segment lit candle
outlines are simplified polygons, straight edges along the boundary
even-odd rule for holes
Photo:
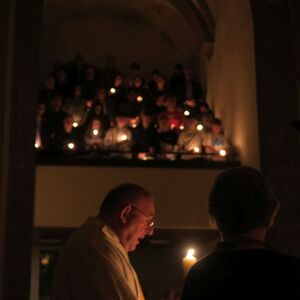
[[[35,148],[38,149],[39,149],[41,145],[39,144],[41,143],[37,142],[35,144]]]
[[[178,128],[180,128],[180,130],[184,130],[184,126],[182,125]]]
[[[115,88],[111,88],[110,90],[110,94],[115,94],[116,93],[116,89]]]
[[[191,113],[187,110],[185,110],[184,113],[185,116],[189,116],[190,114]]]
[[[223,157],[225,157],[227,155],[227,151],[223,149],[222,148],[219,152],[219,155]]]
[[[79,124],[76,122],[74,122],[73,125],[74,128],[77,128]]]
[[[175,128],[175,124],[171,124],[170,128],[171,126],[171,129],[173,129]]]
[[[197,126],[197,130],[200,131],[204,130],[203,129],[203,125],[202,124],[198,124]]]
[[[183,258],[183,266],[184,276],[186,276],[191,267],[195,264],[197,259],[196,258],[194,255],[195,254],[195,250],[194,249],[190,249],[187,251],[187,255]]]
[[[137,123],[133,123],[132,126],[132,128],[136,128],[137,127]]]
[[[95,136],[99,134],[99,131],[96,129],[93,130],[93,135],[95,135]]]
[[[196,153],[199,153],[200,152],[200,148],[198,147],[194,147],[193,151]]]
[[[127,135],[123,134],[125,135],[121,135],[120,139],[122,140],[120,141],[126,141],[127,139]]]
[[[138,102],[142,102],[143,101],[143,97],[142,96],[138,96],[137,99]]]
[[[70,150],[74,150],[75,148],[75,144],[73,143],[68,143],[68,147]]]

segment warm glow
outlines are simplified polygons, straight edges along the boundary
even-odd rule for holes
[[[189,258],[193,258],[195,254],[195,250],[192,248],[188,250],[187,253],[186,257]]]
[[[190,249],[187,251],[187,255],[183,258],[182,263],[183,261],[183,267],[184,275],[186,275],[190,269],[196,262],[197,260],[195,256],[194,257],[195,251],[194,249]]]
[[[137,123],[133,123],[131,126],[133,127],[131,128],[136,128],[137,127]]]
[[[223,157],[225,157],[227,155],[227,151],[223,149],[222,148],[219,152],[219,155]]]
[[[137,99],[138,102],[142,102],[143,101],[143,97],[142,96],[138,96]]]
[[[74,128],[77,128],[79,124],[76,122],[74,122],[73,125]]]
[[[38,149],[40,148],[40,145],[37,141],[35,144],[35,148]]]
[[[121,137],[121,141],[126,141],[127,139],[127,135],[122,135]]]
[[[180,130],[184,130],[184,126],[182,125],[178,128],[180,128]]]
[[[184,115],[187,116],[191,115],[190,114],[190,113],[187,109],[185,112],[184,110]]]
[[[110,91],[111,94],[115,94],[116,93],[116,89],[115,88],[111,88]]]
[[[99,134],[99,132],[96,128],[94,131],[93,129],[93,135],[95,135],[95,136]]]
[[[72,150],[75,148],[75,144],[73,143],[69,143],[68,146],[69,149]]]
[[[195,153],[199,153],[200,152],[200,148],[198,147],[194,147],[194,151]]]
[[[197,130],[200,131],[204,130],[203,129],[203,125],[202,124],[198,124],[197,126]]]

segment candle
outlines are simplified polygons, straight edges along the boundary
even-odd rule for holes
[[[180,128],[180,130],[184,130],[184,126],[182,125],[178,128]]]
[[[76,128],[77,128],[79,124],[77,122],[73,122],[73,127]]]
[[[198,124],[197,126],[197,130],[200,131],[204,130],[203,129],[203,125],[202,124]]]
[[[143,97],[142,96],[138,96],[137,99],[138,102],[142,102],[143,101]]]
[[[39,144],[41,143],[37,142],[35,144],[35,148],[38,149],[39,149],[41,145]]]
[[[194,147],[194,149],[193,149],[195,153],[199,153],[200,152],[200,148],[198,147]]]
[[[120,141],[126,141],[127,139],[127,135],[123,134],[125,135],[121,135],[120,139],[122,140]]]
[[[75,149],[75,144],[73,143],[68,143],[68,148],[71,150]]]
[[[116,89],[115,88],[111,88],[110,90],[110,94],[115,94],[116,93]]]
[[[189,116],[190,114],[191,113],[187,110],[185,110],[184,113],[185,116]]]
[[[223,149],[222,148],[219,152],[219,155],[223,157],[225,157],[227,155],[227,151]]]
[[[93,135],[95,135],[95,136],[99,134],[99,131],[96,129],[93,130]]]
[[[183,258],[183,266],[184,276],[186,276],[191,267],[196,263],[196,257],[194,256],[195,252],[195,250],[194,249],[190,249],[187,251],[187,255]]]

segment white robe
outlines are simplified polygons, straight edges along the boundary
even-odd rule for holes
[[[130,263],[127,253],[121,244],[118,238],[112,230],[98,217],[90,217],[71,237],[66,244],[59,258],[56,266],[52,289],[52,300],[145,300],[136,274]]]

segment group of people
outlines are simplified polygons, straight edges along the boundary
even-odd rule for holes
[[[100,70],[92,64],[86,62],[83,56],[78,55],[73,61],[56,65],[52,73],[45,78],[43,86],[38,95],[37,124],[35,147],[40,151],[60,153],[97,152],[110,156],[118,156],[142,159],[165,158],[173,159],[174,155],[187,159],[196,157],[202,154],[206,154],[210,157],[225,157],[230,149],[224,134],[222,121],[214,116],[213,112],[205,100],[200,82],[194,79],[192,71],[178,63],[174,68],[174,72],[169,80],[158,70],[153,70],[151,79],[147,81],[142,75],[141,66],[137,63],[131,63],[130,75],[125,76],[115,68],[113,59],[108,58],[104,69]]]
[[[208,203],[210,215],[220,233],[221,239],[212,253],[199,261],[191,268],[185,280],[181,295],[181,300],[220,299],[288,299],[295,300],[300,298],[300,258],[282,254],[265,243],[265,235],[274,222],[279,206],[279,202],[270,191],[261,174],[251,167],[240,167],[226,170],[217,177],[210,193]],[[122,184],[109,192],[104,199],[97,216],[89,218],[72,236],[66,244],[57,262],[52,290],[52,300],[81,300],[85,299],[96,300],[141,300],[145,299],[137,276],[128,258],[128,252],[133,251],[145,236],[153,234],[155,218],[155,202],[153,196],[141,186],[134,184]],[[169,300],[180,299],[176,293],[172,293],[163,298]]]

